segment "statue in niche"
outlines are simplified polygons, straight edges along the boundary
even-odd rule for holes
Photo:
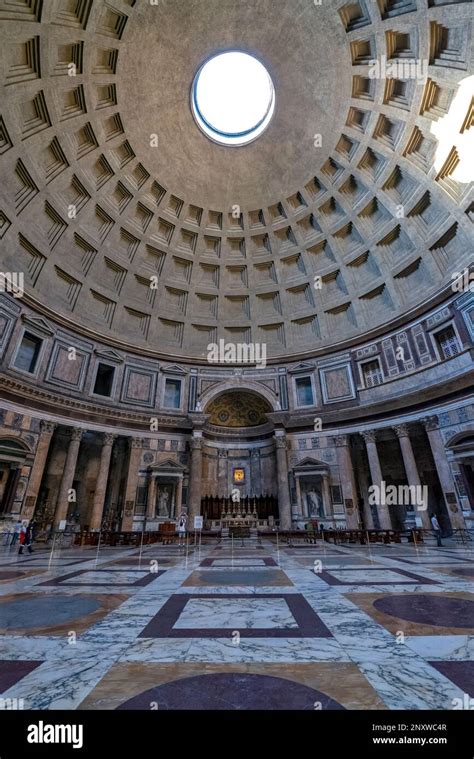
[[[306,493],[308,512],[309,517],[314,518],[324,518],[325,515],[324,511],[323,500],[321,494],[317,491],[313,490]]]
[[[160,489],[158,496],[158,517],[170,517],[170,512],[171,494],[169,486],[165,486]]]

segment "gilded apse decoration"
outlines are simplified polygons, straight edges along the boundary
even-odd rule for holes
[[[266,414],[272,410],[267,401],[260,397],[249,392],[239,391],[235,392],[226,393],[211,401],[205,412],[211,415],[209,421],[212,425],[223,427],[254,427],[263,424],[267,421]]]

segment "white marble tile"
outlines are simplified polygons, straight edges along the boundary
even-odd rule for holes
[[[338,642],[329,638],[261,638],[255,639],[242,637],[237,645],[230,638],[193,639],[190,647],[186,655],[186,661],[191,662],[254,662],[329,662],[346,662],[350,659]]]
[[[115,645],[110,642],[106,650],[101,646],[95,646],[89,640],[87,643],[70,646],[62,651],[61,656],[55,657],[53,661],[47,661],[2,694],[4,698],[12,697],[24,700],[24,708],[28,710],[37,709],[75,709],[109,669],[112,664],[118,657],[123,648],[123,644]]]
[[[446,635],[444,636],[407,636],[405,640],[405,645],[427,661],[474,661],[474,636],[462,635]]]
[[[128,646],[120,658],[118,662],[146,662],[155,663],[159,662],[163,663],[182,662],[186,661],[187,654],[192,643],[192,639],[186,638],[163,638],[159,639],[145,638],[139,638],[132,644]]]
[[[298,625],[291,612],[285,600],[280,598],[263,598],[256,596],[255,599],[240,598],[230,599],[190,599],[174,625],[175,629],[215,628],[244,629],[262,628],[275,629],[297,629]]]
[[[64,646],[65,643],[64,636],[53,636],[49,637],[45,636],[16,636],[6,635],[0,637],[0,659],[11,660],[42,660],[57,656]]]
[[[389,583],[412,582],[412,579],[391,569],[376,569],[368,568],[366,569],[342,569],[338,570],[334,569],[328,570],[332,577],[345,584],[374,583]]]

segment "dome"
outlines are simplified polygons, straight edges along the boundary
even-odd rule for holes
[[[366,2],[313,4],[292,0],[257,0],[251,4],[207,0],[205,4],[178,0],[170,4],[69,2],[43,3],[24,0],[0,10],[6,35],[1,119],[3,254],[4,266],[25,271],[26,300],[47,315],[60,314],[63,322],[114,345],[155,356],[206,363],[209,345],[224,341],[265,344],[269,361],[344,348],[426,310],[450,289],[454,272],[462,272],[472,252],[471,171],[466,156],[473,137],[467,3],[451,3],[448,19],[444,3],[380,2],[368,11]],[[193,113],[193,93],[206,66],[232,50],[257,62],[268,75],[274,94],[250,129],[265,121],[265,129],[240,148],[219,143],[200,128]],[[228,78],[228,103],[246,95],[241,82]]]

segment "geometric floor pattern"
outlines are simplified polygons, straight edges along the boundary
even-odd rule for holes
[[[474,551],[469,548],[403,545],[343,547],[321,544],[279,548],[265,539],[260,546],[205,546],[189,551],[174,545],[153,545],[144,549],[110,548],[72,548],[51,552],[38,546],[33,554],[19,557],[15,549],[3,547],[0,557],[0,698],[23,700],[24,709],[98,709],[121,710],[186,709],[359,710],[427,709],[450,710],[459,698],[474,697]]]

